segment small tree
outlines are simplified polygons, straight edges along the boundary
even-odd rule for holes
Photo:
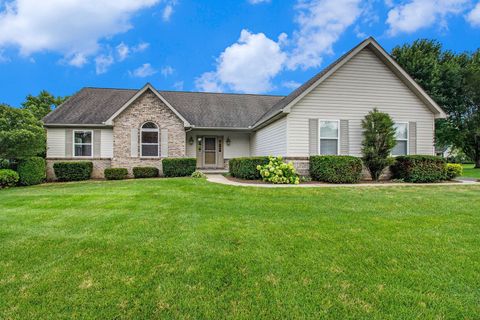
[[[362,144],[363,161],[370,173],[373,180],[378,181],[384,169],[391,163],[389,158],[392,150],[396,143],[395,138],[396,131],[394,127],[394,122],[388,114],[380,112],[375,108],[375,109],[367,114],[365,118],[362,122],[362,126],[364,130],[363,134],[364,138]]]
[[[9,106],[0,104],[0,158],[9,159],[16,159],[35,156],[45,150],[45,132],[41,122],[35,118],[33,114],[28,111],[14,108]]]

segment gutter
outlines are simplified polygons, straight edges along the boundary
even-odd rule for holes
[[[81,127],[100,128],[110,128],[114,127],[112,125],[98,124],[64,124],[52,123],[48,124],[44,124],[44,127],[70,127],[77,128]]]

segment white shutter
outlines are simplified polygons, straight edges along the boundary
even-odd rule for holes
[[[138,129],[134,128],[132,129],[131,130],[131,157],[138,157]]]
[[[168,157],[168,129],[161,129],[161,137],[160,135],[161,140],[160,145],[161,143],[161,149],[160,156],[163,157]]]

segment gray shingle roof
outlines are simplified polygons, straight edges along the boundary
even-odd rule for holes
[[[223,127],[246,128],[252,125],[276,103],[281,100],[283,96],[239,94],[163,91],[158,92],[191,124],[197,127]],[[138,90],[94,88],[84,88],[43,119],[46,125],[61,124],[101,124],[107,120],[139,91]]]

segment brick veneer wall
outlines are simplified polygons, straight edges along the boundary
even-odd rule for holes
[[[172,158],[181,157],[185,157],[186,149],[186,135],[183,121],[172,111],[152,92],[149,90],[143,94],[125,110],[114,120],[113,133],[113,152],[112,167],[128,168],[130,176],[132,175],[132,168],[136,166],[156,166],[162,173],[161,159],[140,158],[140,130],[142,125],[146,122],[153,122],[159,126],[160,131],[163,129],[168,129],[168,157]],[[131,157],[131,129],[138,129],[138,157]]]

